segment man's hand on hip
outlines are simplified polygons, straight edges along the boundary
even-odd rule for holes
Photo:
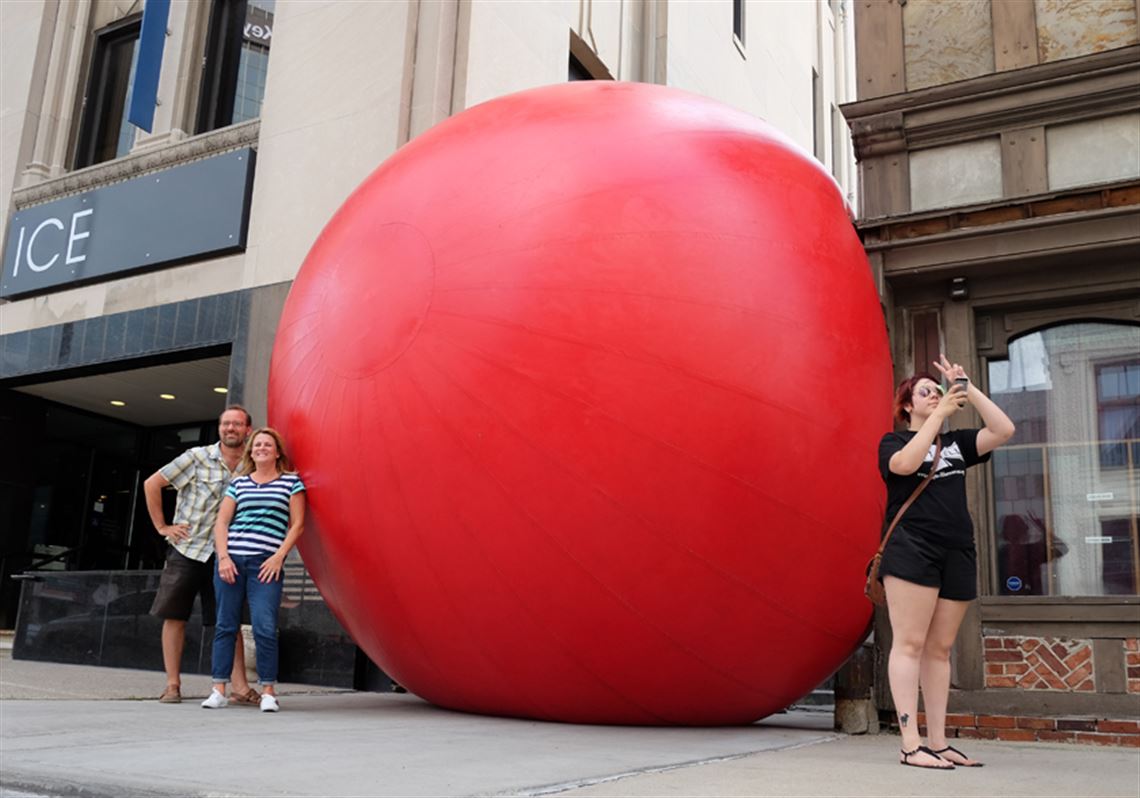
[[[159,534],[167,538],[169,542],[173,543],[189,539],[189,528],[187,524],[171,524],[162,526],[158,530]]]

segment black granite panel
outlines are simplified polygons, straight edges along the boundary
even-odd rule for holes
[[[319,599],[308,599],[293,607],[282,607],[279,616],[279,677],[282,681],[352,688],[354,684],[357,647],[340,626],[325,603]]]
[[[236,334],[238,327],[239,299],[243,292],[232,292],[216,296],[216,316],[215,325],[210,337],[216,340],[232,340]]]
[[[29,332],[29,352],[28,371],[37,371],[50,368],[54,363],[53,336],[56,330],[52,327],[34,329]]]
[[[118,359],[126,355],[126,334],[128,313],[118,313],[105,317],[105,324],[106,328],[104,344],[104,359],[109,360]]]
[[[200,342],[207,342],[216,340],[214,336],[214,330],[218,314],[218,301],[216,296],[202,297],[198,303],[198,309],[195,333],[195,339]]]
[[[2,373],[7,374],[18,373],[27,369],[30,358],[31,335],[28,331],[5,335],[2,350]]]
[[[141,337],[139,343],[139,352],[144,353],[153,352],[156,347],[156,343],[159,318],[159,307],[149,307],[142,310],[143,318]]]
[[[69,366],[78,361],[78,350],[81,345],[81,330],[77,331],[75,322],[66,322],[62,326],[58,350],[57,363],[61,366]]]
[[[196,342],[195,335],[199,303],[198,299],[181,301],[176,305],[177,313],[174,331],[174,342],[176,346],[193,346]]]
[[[173,347],[175,343],[175,338],[178,303],[170,303],[158,307],[158,321],[154,347],[158,350],[164,350]]]
[[[144,669],[161,672],[161,620],[149,615],[161,572],[152,571],[38,571],[32,580],[22,580],[20,608],[13,646],[13,658]],[[301,590],[301,597],[285,600],[280,613],[280,680],[352,688],[359,651],[309,583],[309,590]],[[214,626],[202,625],[200,602],[196,604],[187,626],[182,666],[183,673],[209,674]],[[156,696],[161,689],[161,676],[156,681]]]
[[[188,349],[235,341],[234,336],[248,324],[250,291],[230,293],[142,309],[0,336],[0,379],[156,354],[175,349]]]
[[[124,355],[133,356],[145,351],[144,343],[145,315],[144,310],[136,310],[122,314],[126,320],[124,337],[123,350]]]
[[[83,321],[83,343],[80,358],[82,363],[98,362],[104,359],[105,321],[103,317],[96,317]]]

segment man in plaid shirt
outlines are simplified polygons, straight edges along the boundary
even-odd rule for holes
[[[157,531],[170,545],[151,614],[163,618],[162,645],[167,684],[159,700],[163,703],[181,703],[180,668],[185,639],[185,629],[196,596],[200,594],[203,626],[213,626],[216,618],[213,584],[214,566],[214,527],[220,503],[237,467],[252,429],[252,419],[247,410],[239,405],[230,405],[219,417],[219,443],[191,448],[157,471],[144,482],[144,492],[150,517]],[[260,697],[250,686],[246,676],[243,641],[240,635],[236,639],[231,701],[235,703],[257,705]],[[162,505],[161,490],[172,485],[178,493],[173,523],[167,524]]]

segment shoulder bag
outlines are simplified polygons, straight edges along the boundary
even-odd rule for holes
[[[869,562],[867,568],[867,580],[865,586],[865,595],[874,605],[883,606],[887,603],[883,584],[879,578],[879,570],[883,551],[891,535],[903,515],[928,485],[932,479],[938,466],[942,445],[940,434],[936,440],[936,444],[934,456],[929,474],[924,479],[898,511],[883,537],[877,552]]]

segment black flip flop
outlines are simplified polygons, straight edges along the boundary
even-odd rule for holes
[[[921,745],[909,752],[902,749],[899,750],[903,757],[899,764],[902,765],[925,769],[953,771],[956,767],[951,763],[949,767],[941,767],[934,765],[920,765],[909,762],[909,757],[913,756],[921,752],[947,762],[934,751],[926,746]]]
[[[959,750],[951,746],[948,746],[940,750],[930,752],[942,758],[946,759],[940,755],[946,752],[952,752],[965,759],[970,759],[970,757]],[[983,767],[984,763],[978,762],[972,763],[974,764],[952,763],[957,767]]]

